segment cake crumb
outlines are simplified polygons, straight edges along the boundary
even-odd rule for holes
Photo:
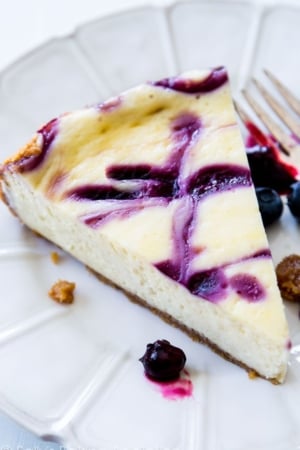
[[[52,260],[53,264],[59,264],[59,263],[61,259],[60,255],[55,251],[53,251],[50,256],[51,258],[51,262]]]
[[[74,299],[74,295],[75,283],[64,280],[59,280],[52,286],[48,293],[49,296],[55,301],[59,303],[65,304],[69,304],[73,303]]]
[[[249,369],[248,374],[249,379],[253,379],[252,380],[257,378],[258,376],[255,370],[250,370]]]
[[[283,299],[288,301],[295,302],[300,302],[300,256],[295,254],[291,254],[283,259],[276,267],[276,273],[278,285]]]

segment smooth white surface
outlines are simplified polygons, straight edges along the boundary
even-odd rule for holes
[[[149,313],[125,301],[122,295],[99,283],[77,263],[65,256],[60,266],[51,265],[49,254],[53,247],[42,242],[24,230],[2,205],[0,209],[0,245],[1,283],[7,282],[5,298],[13,298],[0,307],[0,357],[5,370],[0,373],[1,406],[11,415],[39,434],[64,436],[73,448],[129,449],[224,450],[287,450],[299,448],[299,352],[300,334],[296,308],[288,308],[294,346],[287,383],[282,387],[275,387],[261,380],[250,382],[241,370],[225,362],[172,328],[166,326]],[[261,68],[266,65],[289,83],[292,89],[299,93],[298,60],[288,57],[288,51],[300,42],[299,9],[286,6],[267,11],[262,15],[259,8],[239,4],[215,5],[201,1],[169,9],[167,15],[147,8],[139,13],[139,21],[131,13],[106,19],[83,27],[71,38],[55,41],[28,56],[6,70],[0,80],[0,115],[1,159],[23,142],[39,124],[64,110],[90,103],[144,79],[147,72],[151,78],[199,66],[225,63],[229,67],[235,91],[246,82],[248,75],[254,71],[261,77]],[[43,2],[10,0],[9,4],[2,2],[0,21],[1,68],[31,47],[52,36],[69,32],[78,24],[120,5],[116,2],[91,1],[79,2],[48,0]],[[194,399],[182,402],[167,402],[141,376],[141,368],[136,362],[146,344],[162,336],[186,350],[195,388]],[[285,216],[269,233],[276,263],[285,253],[300,252],[298,227],[286,210]],[[47,289],[58,276],[76,280],[78,284],[76,302],[73,308],[63,308],[47,299]],[[0,437],[0,448],[34,448],[41,445],[16,428],[12,431],[11,422],[5,420]],[[152,55],[153,64],[149,64],[148,54]],[[285,58],[283,66],[278,54]],[[13,267],[14,279],[9,282]],[[124,1],[121,6],[134,3]]]
[[[56,36],[61,36],[73,32],[78,25],[116,11],[128,9],[132,7],[156,3],[142,0],[87,0],[83,1],[61,0],[44,0],[41,2],[34,0],[26,0],[26,2],[15,0],[8,1],[2,0],[0,2],[1,9],[0,22],[0,41],[1,45],[0,60],[0,67],[3,68],[18,58],[30,49],[34,48],[46,40]],[[163,0],[159,1],[162,5]]]

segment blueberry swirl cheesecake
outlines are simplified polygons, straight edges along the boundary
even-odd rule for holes
[[[187,332],[191,337],[207,344],[222,356],[244,368],[276,383],[282,382],[285,376],[290,343],[284,309],[278,289],[270,251],[260,215],[247,160],[230,93],[227,72],[223,67],[211,70],[191,71],[179,76],[137,86],[101,104],[61,115],[42,127],[18,153],[1,166],[1,188],[3,200],[19,219],[30,228],[67,251],[103,278],[125,291],[131,298],[155,312],[168,322]]]

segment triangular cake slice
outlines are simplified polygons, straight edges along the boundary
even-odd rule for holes
[[[189,333],[192,337],[205,342],[226,358],[275,382],[282,382],[285,376],[290,341],[282,301],[278,290],[269,247],[260,216],[244,148],[231,98],[227,74],[223,67],[207,71],[191,71],[180,76],[138,86],[102,104],[65,114],[45,125],[17,155],[4,163],[1,174],[3,198],[13,212],[29,227],[72,254],[95,272],[119,287],[168,321]]]

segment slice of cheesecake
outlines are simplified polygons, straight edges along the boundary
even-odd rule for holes
[[[282,382],[285,376],[290,342],[282,301],[278,290],[269,247],[260,216],[243,144],[230,95],[227,73],[223,67],[208,71],[193,71],[180,76],[138,86],[102,104],[62,115],[45,125],[17,155],[4,163],[1,172],[2,197],[12,211],[29,227],[72,254],[95,272],[122,289],[133,298],[198,340],[205,342],[224,357],[274,382]]]

